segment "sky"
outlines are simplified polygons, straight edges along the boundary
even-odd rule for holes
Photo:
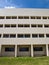
[[[12,7],[17,8],[49,8],[49,0],[0,0],[0,8]]]

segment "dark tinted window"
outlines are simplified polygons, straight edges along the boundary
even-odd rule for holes
[[[35,19],[35,16],[31,16],[31,19]]]
[[[5,50],[7,52],[11,52],[15,50],[16,49],[12,48],[6,47]]]
[[[16,27],[16,24],[11,24],[11,27]]]
[[[20,51],[24,52],[29,51],[29,48],[27,47],[20,47],[19,50]]]
[[[3,38],[9,38],[9,34],[3,34]]]
[[[10,38],[16,38],[16,34],[10,34]]]
[[[5,24],[5,27],[8,27],[6,28],[10,27],[10,24]]]
[[[41,47],[34,47],[33,50],[36,51],[43,51],[43,48]]]
[[[0,28],[3,27],[3,24],[0,24]]]
[[[23,24],[18,24],[18,27],[23,27]]]
[[[17,19],[17,16],[12,16],[12,19]]]
[[[17,34],[18,39],[19,38],[23,38],[25,36],[22,34]]]
[[[44,34],[39,34],[39,37],[44,37]]]
[[[32,34],[32,38],[34,38],[38,37],[38,34]]]
[[[25,39],[26,38],[30,38],[30,34],[24,34]]]
[[[46,37],[49,37],[49,34],[46,34]]]
[[[35,24],[31,24],[31,27],[37,27],[37,25]]]
[[[11,16],[6,16],[6,19],[11,19]]]
[[[30,27],[30,25],[28,24],[24,24],[24,27]]]

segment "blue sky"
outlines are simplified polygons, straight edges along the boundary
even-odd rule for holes
[[[0,0],[0,8],[8,7],[12,7],[21,8],[49,8],[49,0]]]

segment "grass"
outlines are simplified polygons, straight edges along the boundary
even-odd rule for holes
[[[0,65],[49,65],[49,57],[15,57],[17,58],[11,57],[0,57]]]

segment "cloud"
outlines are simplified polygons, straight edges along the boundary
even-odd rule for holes
[[[13,3],[13,0],[0,0],[0,8],[9,7],[16,7],[17,8],[22,7],[22,4],[19,4],[15,3],[17,4]]]

